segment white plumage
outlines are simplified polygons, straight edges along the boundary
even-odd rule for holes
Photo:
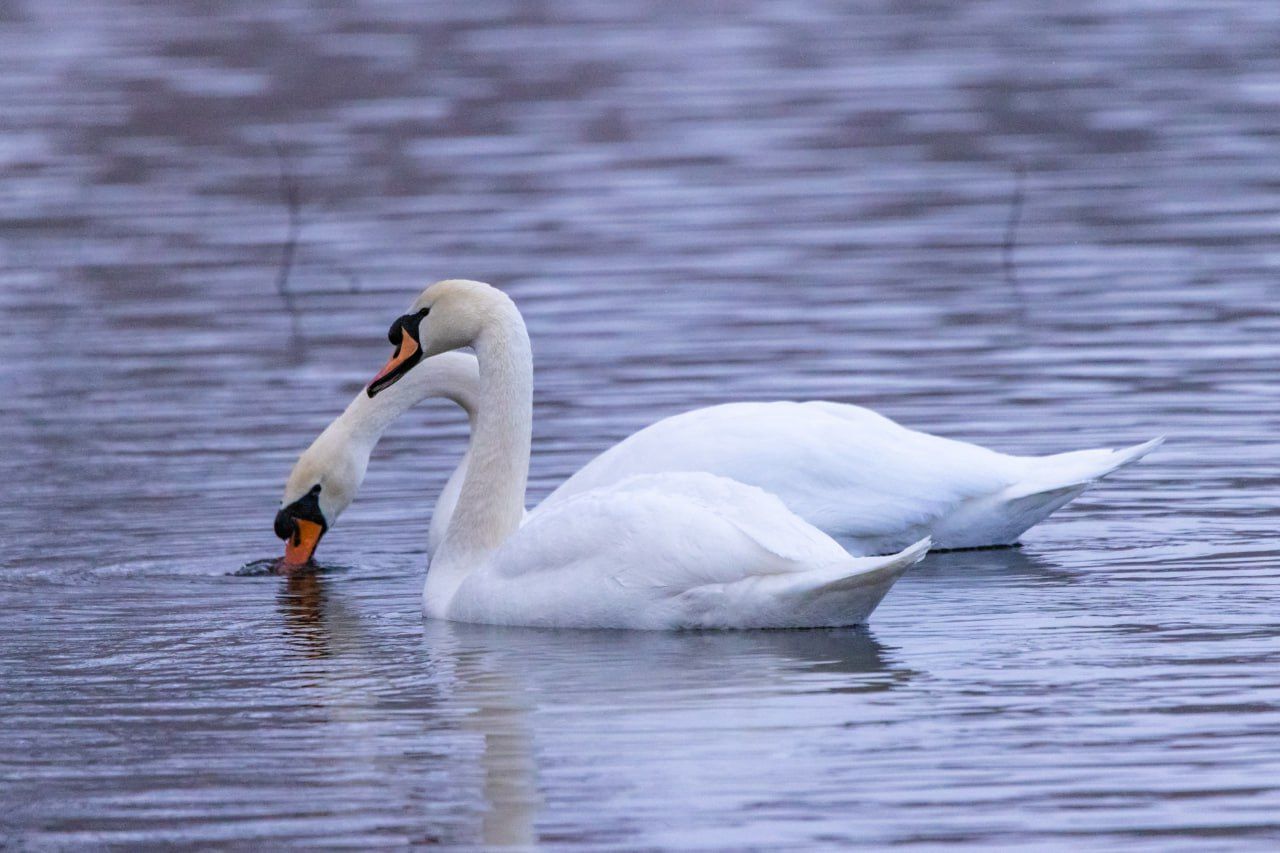
[[[427,600],[428,611],[462,621],[555,627],[690,628],[770,628],[837,626],[863,623],[896,579],[928,551],[927,539],[891,557],[852,557],[833,540],[790,512],[774,497],[758,489],[702,472],[640,475],[536,509],[500,548],[467,575],[446,607]]]
[[[892,553],[927,535],[932,535],[935,549],[1005,546],[1102,477],[1142,457],[1161,443],[1161,438],[1122,451],[1088,450],[1043,457],[1015,457],[970,444],[914,431],[863,407],[827,402],[728,403],[669,417],[637,432],[592,460],[548,497],[544,506],[636,474],[669,471],[706,471],[758,487],[779,497],[791,510],[860,555]]]
[[[472,444],[438,499],[428,540],[433,562],[423,596],[429,615],[496,624],[635,628],[832,626],[862,622],[901,573],[930,547],[965,548],[1008,544],[1105,475],[1139,459],[1161,443],[1162,438],[1122,450],[1086,450],[1041,457],[1014,456],[911,430],[865,408],[827,402],[734,403],[700,409],[660,420],[600,454],[527,515],[523,507],[531,428],[531,355],[523,322],[512,301],[486,284],[448,280],[431,286],[416,301],[410,315],[421,316],[421,339],[398,351],[389,368],[409,352],[425,357],[356,399],[299,460],[286,487],[285,505],[319,484],[319,508],[330,525],[354,498],[373,447],[390,422],[426,396],[448,396],[468,411]],[[479,358],[448,350],[473,345]]]
[[[376,437],[414,398],[400,384],[445,351],[472,345],[478,355],[475,390],[447,393],[469,410],[473,435],[464,465],[452,478],[444,506],[453,508],[433,557],[424,590],[424,609],[430,616],[489,624],[654,629],[697,628],[823,627],[862,623],[903,571],[928,552],[927,537],[888,557],[855,557],[772,495],[754,486],[706,472],[677,471],[629,476],[557,498],[524,517],[524,503],[532,425],[532,362],[526,329],[517,309],[505,295],[482,283],[452,280],[426,289],[403,319],[418,337],[402,338],[395,355],[367,391],[302,457],[286,485],[285,507],[313,492],[327,529],[354,496]],[[450,382],[467,373],[455,356],[434,377]]]
[[[976,445],[914,431],[863,407],[827,402],[725,403],[680,414],[653,423],[597,456],[552,493],[541,505],[545,508],[580,493],[642,474],[684,471],[707,472],[759,487],[777,497],[794,513],[841,542],[850,553],[864,555],[893,553],[929,534],[936,550],[1011,545],[1025,532],[1105,476],[1142,458],[1161,443],[1161,438],[1121,450],[1093,449],[1040,457],[1005,455]],[[475,356],[451,351],[425,360],[375,399],[361,393],[298,462],[290,491],[304,493],[323,471],[334,473],[344,466],[362,478],[369,454],[387,425],[424,398],[442,396],[456,401],[474,422],[481,381]],[[451,520],[471,456],[470,449],[437,497],[428,537],[428,552],[434,555]],[[360,479],[341,490],[353,499]]]

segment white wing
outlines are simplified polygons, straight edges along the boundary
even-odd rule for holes
[[[769,491],[806,520],[837,538],[863,540],[873,549],[889,539],[896,547],[924,536],[933,524],[971,498],[1001,490],[1017,480],[1021,461],[980,447],[909,430],[869,410],[837,403],[730,403],[670,417],[640,431],[597,457],[560,487],[544,502],[549,505],[577,494],[642,472],[696,470],[710,472]]]
[[[485,564],[465,580],[449,606],[449,617],[469,621],[573,627],[628,627],[632,628],[802,626],[861,622],[905,568],[923,556],[927,543],[909,554],[872,558],[851,558],[839,544],[789,511],[778,499],[756,488],[704,473],[671,473],[639,476],[537,509]],[[821,590],[829,585],[840,594],[826,598]],[[857,581],[863,575],[871,580],[864,586]]]
[[[705,471],[758,487],[779,497],[794,513],[838,539],[853,553],[880,554],[895,551],[930,533],[942,548],[1007,544],[1102,477],[1140,458],[1159,444],[1159,440],[1121,451],[1091,450],[1045,457],[1022,457],[1003,454],[972,444],[910,430],[870,410],[856,406],[826,402],[727,403],[670,417],[643,429],[598,456],[548,497],[545,505],[645,472]]]

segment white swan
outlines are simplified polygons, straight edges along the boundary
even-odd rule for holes
[[[429,616],[490,624],[644,629],[806,627],[849,625],[863,622],[903,571],[927,553],[927,538],[888,558],[851,557],[838,543],[791,512],[777,498],[757,488],[711,474],[686,472],[638,475],[612,485],[584,491],[531,513],[522,527],[532,425],[532,358],[525,326],[515,305],[500,291],[479,282],[448,280],[428,287],[390,332],[398,351],[366,390],[370,398],[388,390],[421,361],[449,350],[472,346],[478,355],[479,391],[473,410],[470,461],[461,484],[454,513],[432,562],[424,590],[424,608]],[[322,478],[312,486],[291,478],[275,528],[289,542],[287,554],[309,556],[337,505],[351,497]]]
[[[1163,442],[1163,437],[1121,450],[1092,449],[1039,457],[1005,455],[979,446],[914,431],[863,407],[826,402],[727,403],[677,415],[648,426],[601,454],[547,497],[543,505],[550,505],[596,487],[647,471],[704,470],[753,485],[779,497],[793,511],[858,554],[891,553],[928,534],[938,550],[1008,545],[1106,475],[1143,457]]]
[[[302,529],[297,544],[290,543],[286,561],[295,564],[305,564],[323,532],[347,509],[362,485],[371,453],[388,427],[403,413],[425,399],[439,396],[453,401],[466,412],[473,431],[480,394],[479,367],[474,355],[447,351],[417,364],[373,398],[363,389],[299,457],[286,483],[284,507],[304,498],[316,485],[325,484],[312,512],[301,511]],[[452,518],[471,455],[470,445],[437,498],[428,533],[428,555],[434,555]]]
[[[643,429],[596,457],[543,501],[542,507],[639,474],[700,470],[759,487],[781,499],[793,512],[838,540],[853,554],[890,554],[929,534],[936,550],[1007,545],[1103,477],[1149,453],[1162,439],[1120,450],[1094,449],[1040,457],[1013,456],[911,430],[862,407],[826,402],[727,403],[669,417]],[[373,398],[363,391],[301,456],[290,478],[286,504],[325,478],[333,483],[324,512],[331,524],[356,495],[372,450],[386,426],[426,397],[447,397],[463,407],[474,425],[480,382],[475,356],[451,351],[419,362]],[[471,454],[469,449],[437,498],[428,536],[428,554],[434,554],[450,522]]]

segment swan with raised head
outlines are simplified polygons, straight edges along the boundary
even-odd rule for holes
[[[572,496],[640,474],[687,471],[709,472],[766,490],[802,518],[837,539],[851,553],[865,555],[892,553],[929,534],[936,550],[1007,545],[1103,477],[1138,460],[1161,443],[1162,438],[1121,450],[1093,449],[1039,457],[1005,455],[976,445],[913,431],[862,407],[828,402],[753,402],[716,405],[669,417],[643,429],[596,457],[545,499],[541,507],[549,507]],[[413,334],[396,338],[409,353],[395,381],[371,397],[364,389],[300,457],[286,486],[286,505],[324,479],[333,485],[325,494],[318,524],[332,524],[356,495],[373,448],[387,425],[426,397],[447,397],[462,407],[473,425],[481,389],[475,356],[451,351],[423,360]],[[435,554],[451,519],[471,455],[470,448],[438,496],[428,535],[428,554]],[[313,542],[298,548],[290,559],[305,562]]]
[[[655,629],[820,627],[859,624],[866,619],[900,574],[924,556],[930,544],[926,538],[889,557],[852,557],[834,540],[791,512],[779,499],[758,488],[704,472],[642,474],[579,493],[525,515],[524,506],[532,427],[532,358],[526,329],[516,306],[502,292],[479,282],[448,280],[431,285],[393,326],[390,335],[398,350],[366,389],[370,400],[389,389],[426,359],[469,345],[477,354],[479,388],[473,407],[470,455],[453,514],[429,568],[423,606],[429,616],[463,621],[513,625]],[[291,478],[275,528],[288,541],[286,561],[307,560],[338,507],[351,500],[350,490],[334,486],[322,475],[312,484],[306,477]]]

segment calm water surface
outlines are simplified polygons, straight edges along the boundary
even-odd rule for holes
[[[1280,844],[1280,618],[1276,523],[1280,474],[1280,5],[1264,3],[861,2],[330,4],[0,0],[0,483],[0,847],[544,844],[589,849],[814,848],[848,843],[1223,850]],[[1172,436],[1168,446],[1031,532],[1021,550],[933,555],[895,587],[865,630],[661,635],[549,632],[424,623],[419,608],[427,511],[466,440],[464,418],[436,402],[397,423],[376,455],[362,497],[323,543],[324,575],[298,579],[228,576],[246,561],[279,553],[270,525],[290,462],[388,355],[383,330],[427,281],[454,275],[496,282],[525,310],[538,360],[532,500],[600,450],[659,416],[737,399],[822,398],[867,404],[913,426],[1015,452],[1038,453]],[[1010,277],[1001,257],[1019,163],[1027,169]],[[276,286],[291,228],[296,238],[286,309]]]

